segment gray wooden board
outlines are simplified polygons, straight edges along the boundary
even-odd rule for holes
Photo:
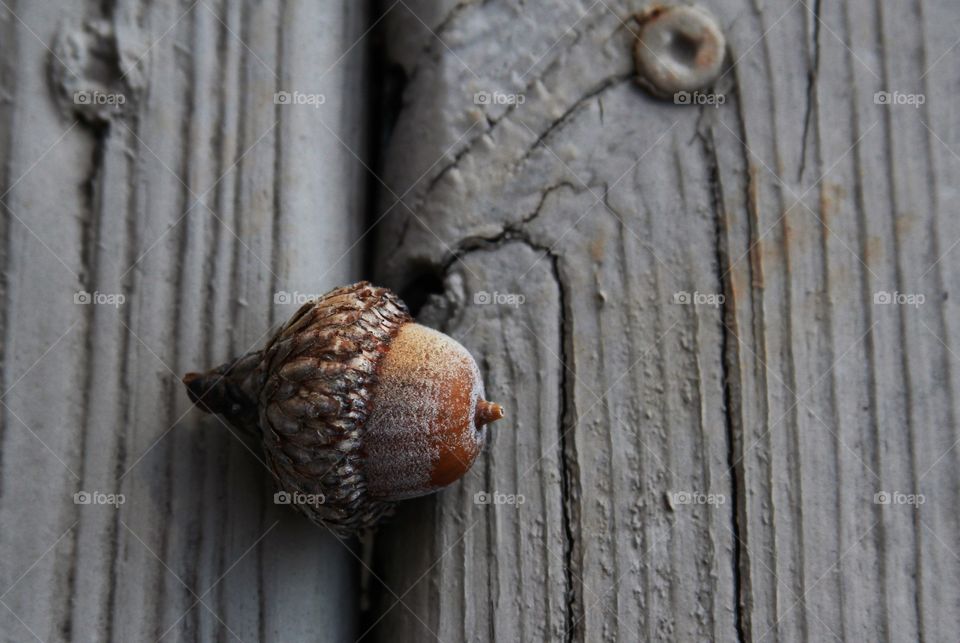
[[[382,640],[950,640],[960,628],[956,395],[956,297],[948,293],[960,267],[960,224],[954,207],[960,146],[956,96],[958,6],[949,2],[708,2],[727,35],[731,68],[717,85],[723,105],[695,107],[651,99],[633,83],[634,2],[513,3],[412,0],[393,6],[386,19],[391,62],[403,70],[407,80],[384,167],[381,210],[386,212],[376,254],[382,280],[413,293],[435,290],[420,316],[461,340],[480,360],[491,398],[505,405],[508,418],[492,426],[491,446],[465,480],[434,497],[406,504],[375,539],[374,571],[382,584],[367,623]],[[480,492],[506,494],[502,504],[475,504]],[[884,304],[886,292],[896,301],[923,294],[922,305]],[[893,105],[875,101],[875,92],[900,92]],[[896,103],[918,93],[926,99],[920,106]],[[478,92],[502,97],[476,104]],[[701,303],[676,303],[680,292]]]
[[[216,419],[192,410],[178,380],[184,372],[214,365],[263,342],[269,329],[295,311],[299,298],[359,278],[367,175],[356,155],[365,156],[367,46],[353,47],[369,26],[370,14],[362,3],[252,3],[229,0],[165,3],[135,1],[62,3],[7,0],[0,10],[0,150],[2,154],[2,409],[0,413],[0,634],[7,641],[348,640],[356,636],[358,553],[272,500],[272,486],[257,449],[244,444]],[[123,108],[102,118],[73,101],[73,92],[89,90],[125,95]],[[74,504],[74,492],[123,493],[122,506]],[[74,303],[77,292],[126,295],[121,306]],[[274,103],[278,91],[325,96],[323,105]]]
[[[0,630],[5,640],[228,640],[348,640],[361,635],[390,640],[949,640],[960,628],[955,343],[959,225],[954,209],[960,142],[955,102],[958,10],[951,2],[707,2],[727,33],[732,67],[718,85],[724,105],[699,108],[652,100],[633,83],[631,3],[399,2],[385,5],[389,60],[407,79],[385,160],[376,261],[381,280],[412,295],[431,293],[420,318],[451,333],[478,355],[491,398],[508,408],[485,454],[464,481],[434,497],[405,503],[373,541],[372,607],[357,631],[357,552],[274,504],[259,455],[216,420],[190,411],[175,375],[220,361],[255,344],[304,296],[357,277],[363,236],[365,45],[354,46],[371,22],[360,3],[127,2],[74,4],[10,2],[0,9],[3,280],[0,496]],[[73,92],[90,88],[125,94],[127,104],[105,118],[73,102]],[[122,507],[74,504],[78,490],[124,494]],[[322,106],[273,104],[277,90],[325,95]],[[77,292],[126,295],[121,306],[74,304]],[[876,91],[924,96],[923,105],[877,104]],[[879,303],[886,295],[925,297],[918,306]]]

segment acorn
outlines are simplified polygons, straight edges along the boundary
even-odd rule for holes
[[[183,380],[192,403],[208,413],[220,414],[234,426],[259,438],[282,498],[310,518],[344,536],[370,528],[391,511],[396,501],[432,493],[460,479],[471,467],[486,441],[486,425],[504,416],[502,406],[486,401],[479,367],[466,349],[449,336],[414,322],[405,305],[392,291],[361,282],[338,288],[301,307],[264,347],[204,373],[188,373]]]

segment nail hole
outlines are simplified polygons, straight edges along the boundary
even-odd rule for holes
[[[677,32],[672,34],[669,47],[672,56],[680,62],[688,66],[692,66],[696,59],[702,44],[702,40],[693,38],[686,34]]]

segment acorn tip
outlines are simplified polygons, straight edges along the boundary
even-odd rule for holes
[[[505,413],[501,405],[484,400],[480,400],[477,404],[475,419],[476,424],[478,428],[500,419],[504,417]]]
[[[183,376],[181,380],[187,390],[188,396],[193,404],[198,404],[204,393],[203,388],[204,374],[195,372],[189,372]]]

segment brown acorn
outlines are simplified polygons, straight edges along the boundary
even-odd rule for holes
[[[269,466],[285,499],[310,518],[344,536],[372,526],[392,508],[394,501],[429,494],[459,479],[469,470],[485,442],[487,424],[504,416],[502,407],[484,400],[483,382],[475,361],[463,346],[445,334],[414,323],[404,303],[392,291],[362,282],[333,290],[316,301],[305,304],[263,348],[202,374],[189,372],[183,379],[192,402],[208,413],[221,414],[236,427],[260,436]]]

